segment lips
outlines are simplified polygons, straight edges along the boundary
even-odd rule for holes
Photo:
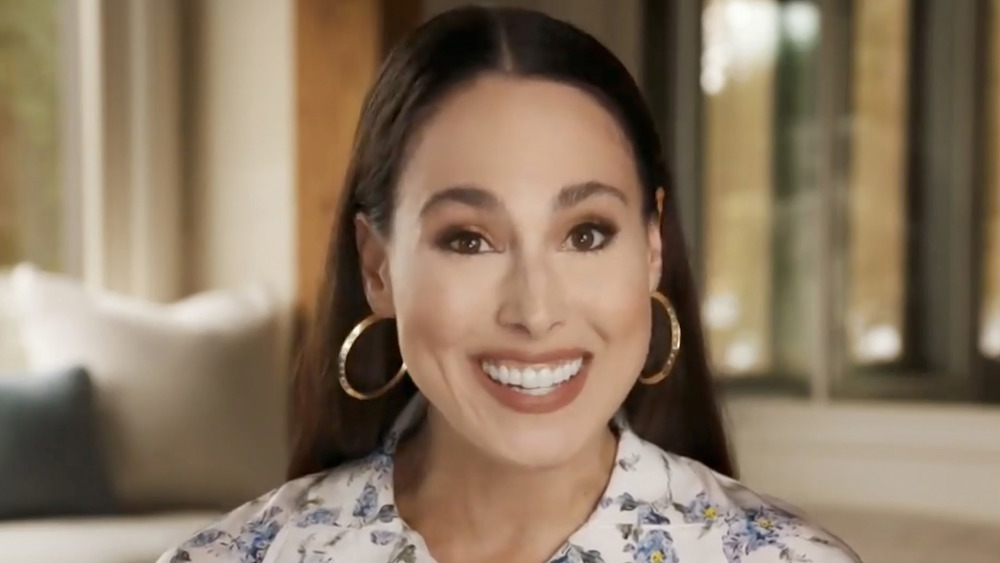
[[[510,386],[516,390],[523,390],[531,394],[542,394],[553,391],[556,387],[568,381],[580,373],[585,358],[581,356],[575,359],[566,361],[537,364],[513,364],[500,361],[493,361],[483,360],[481,366],[484,372],[494,381],[501,384]]]
[[[507,351],[479,355],[474,360],[476,371],[481,374],[480,379],[489,391],[501,404],[519,412],[534,413],[550,412],[568,405],[581,392],[591,354],[578,348],[538,354],[529,354]]]

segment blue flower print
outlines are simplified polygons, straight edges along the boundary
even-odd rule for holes
[[[417,563],[417,549],[415,545],[404,541],[398,549],[394,553],[388,563]]]
[[[692,461],[662,451],[623,428],[613,473],[593,514],[550,556],[549,563],[696,563],[714,555],[725,563],[753,563],[752,559],[777,563],[821,563],[825,561],[859,561],[819,528],[778,507],[726,477],[716,475]],[[246,505],[229,517],[197,534],[160,561],[174,563],[261,563],[265,557],[284,563],[427,563],[434,560],[421,536],[398,515],[392,477],[394,446],[400,435],[392,434],[382,447],[366,458],[293,483]],[[276,541],[281,525],[292,529]],[[426,410],[412,412],[420,420]]]
[[[211,528],[202,531],[186,542],[175,552],[171,559],[171,563],[179,563],[191,560],[191,551],[202,548],[211,553],[237,553],[241,563],[261,563],[267,550],[281,527],[277,519],[283,512],[280,507],[273,506],[241,526],[239,533],[235,535],[219,529]]]
[[[361,518],[366,520],[373,516],[377,506],[378,500],[378,493],[375,487],[370,483],[366,483],[360,496],[356,499],[355,506],[353,513],[353,517]]]
[[[656,503],[642,502],[636,500],[630,493],[624,493],[615,499],[613,503],[617,503],[622,512],[636,511],[636,524],[669,524],[670,520],[664,513],[668,508],[665,506],[660,506]]]
[[[633,553],[633,560],[637,563],[678,563],[678,558],[673,544],[673,540],[669,533],[661,529],[653,529],[643,533],[634,548]]]
[[[702,523],[710,526],[726,516],[720,506],[711,502],[705,492],[700,492],[688,505],[679,507],[680,511],[684,514],[684,520],[688,523]]]
[[[549,561],[549,563],[604,563],[601,553],[595,550],[587,550],[579,546],[570,543],[565,546],[557,557]]]
[[[213,544],[239,553],[241,563],[260,563],[263,559],[268,548],[281,527],[276,518],[283,512],[280,507],[270,507],[262,513],[242,526],[238,535],[234,537],[227,534],[218,534],[210,533],[206,536],[199,535],[195,539],[204,542],[209,541],[205,545],[212,551]]]
[[[782,512],[762,507],[747,510],[727,517],[726,522],[728,528],[723,540],[723,549],[729,563],[740,563],[743,556],[765,547],[771,546],[779,549],[785,561],[802,560],[789,550],[782,541],[782,536],[795,522]]]
[[[297,522],[297,527],[302,528],[317,525],[334,525],[341,513],[339,507],[334,507],[333,509],[321,508],[309,511]]]
[[[402,538],[402,534],[398,532],[386,530],[376,530],[371,533],[371,542],[376,545],[385,546],[397,541]]]
[[[207,546],[217,542],[224,536],[227,535],[223,531],[211,528],[200,532],[188,542],[187,546],[193,548],[198,548]]]
[[[373,473],[375,477],[380,479],[385,478],[391,474],[394,465],[392,453],[381,448],[370,457],[366,465],[368,470]]]
[[[312,550],[307,550],[304,546],[300,546],[298,550],[299,560],[298,558],[298,563],[334,563],[333,558],[321,552]]]
[[[380,488],[391,488],[391,476],[394,465],[392,449],[388,448],[387,444],[383,444],[365,458],[352,466],[348,472],[348,484],[352,484],[358,479],[364,479],[369,483],[378,483]]]
[[[658,506],[654,503],[648,504],[641,504],[638,510],[638,517],[639,524],[670,524],[670,519],[663,514],[664,510],[663,508]]]
[[[387,504],[379,506],[379,494],[374,485],[367,482],[360,496],[355,499],[355,506],[352,514],[357,520],[356,524],[363,525],[367,525],[376,522],[388,523],[399,517],[395,505],[391,504]]]
[[[641,458],[638,454],[633,454],[623,457],[617,461],[617,465],[625,472],[630,472],[634,471],[637,465]]]

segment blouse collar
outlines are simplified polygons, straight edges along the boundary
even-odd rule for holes
[[[701,488],[701,481],[689,471],[681,471],[683,464],[677,463],[677,458],[646,442],[633,432],[624,413],[620,411],[611,421],[618,435],[615,464],[607,486],[598,505],[589,521],[615,524],[668,523],[676,518],[683,520],[685,510],[674,499],[676,493],[688,489],[696,491]],[[419,392],[403,409],[380,447],[364,464],[366,470],[370,471],[367,490],[378,493],[378,504],[394,504],[393,483],[393,459],[400,440],[424,420],[428,405],[426,398]],[[681,492],[680,499],[690,496]]]

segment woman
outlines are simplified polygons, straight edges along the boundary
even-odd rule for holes
[[[834,538],[732,481],[734,471],[713,392],[680,225],[657,136],[639,90],[621,63],[592,37],[535,11],[469,8],[444,13],[424,25],[390,56],[365,103],[329,259],[321,316],[295,383],[294,444],[288,484],[237,510],[163,557],[161,562],[593,562],[850,562],[858,559]]]

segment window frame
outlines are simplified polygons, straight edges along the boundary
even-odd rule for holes
[[[986,224],[985,205],[989,189],[996,190],[1000,195],[1000,186],[989,186],[988,181],[1000,182],[1000,173],[993,179],[988,173],[989,159],[996,157],[989,152],[1000,150],[1000,131],[994,131],[992,137],[995,144],[991,144],[987,117],[994,111],[1000,112],[1000,107],[991,110],[989,106],[991,96],[1000,96],[1000,60],[990,61],[992,55],[1000,56],[1000,49],[991,46],[1000,46],[1000,13],[1000,0],[980,0],[976,14],[978,24],[977,31],[981,37],[977,60],[979,76],[978,100],[978,142],[981,149],[974,152],[979,160],[975,169],[979,175],[979,193],[975,208],[975,222],[980,228],[975,239],[977,256],[985,256],[987,246],[982,227]],[[974,365],[977,374],[976,391],[987,402],[1000,404],[1000,357],[991,358],[982,353],[978,345],[979,333],[982,329],[981,317],[977,314],[974,320],[977,326]],[[982,310],[986,301],[985,280],[985,264],[979,262],[975,272],[974,297],[978,310]],[[993,126],[1000,127],[994,119]],[[996,105],[1000,106],[1000,101],[995,100]]]
[[[71,225],[64,243],[72,259],[69,273],[82,279],[88,286],[156,300],[168,300],[181,296],[184,273],[181,252],[183,247],[182,202],[180,39],[178,24],[181,3],[152,0],[61,0],[64,32],[62,121],[64,214]]]
[[[848,366],[843,314],[846,303],[846,266],[839,258],[845,235],[850,135],[849,124],[853,1],[816,0],[823,13],[820,50],[822,68],[817,89],[821,128],[819,179],[821,204],[831,212],[821,214],[820,235],[822,253],[819,294],[826,297],[815,301],[817,332],[827,343],[818,347],[806,381],[775,374],[721,378],[722,386],[740,395],[792,395],[824,402],[834,399],[927,399],[970,402],[1000,402],[1000,362],[991,361],[979,352],[983,241],[980,233],[985,185],[985,77],[989,67],[985,47],[988,36],[988,1],[911,0],[909,139],[906,158],[908,191],[945,199],[947,225],[968,225],[941,243],[938,239],[917,241],[933,251],[924,264],[912,263],[913,243],[908,243],[908,279],[918,279],[917,293],[928,305],[928,317],[914,324],[908,312],[904,320],[907,334],[939,334],[943,368],[924,372],[875,366],[862,371]],[[643,47],[645,87],[662,132],[667,159],[673,171],[697,285],[705,287],[702,180],[704,103],[699,81],[703,0],[678,0],[668,3],[646,0]],[[938,264],[948,264],[934,272],[928,268]],[[933,111],[937,108],[951,108],[951,112]],[[939,272],[964,272],[946,276]]]

